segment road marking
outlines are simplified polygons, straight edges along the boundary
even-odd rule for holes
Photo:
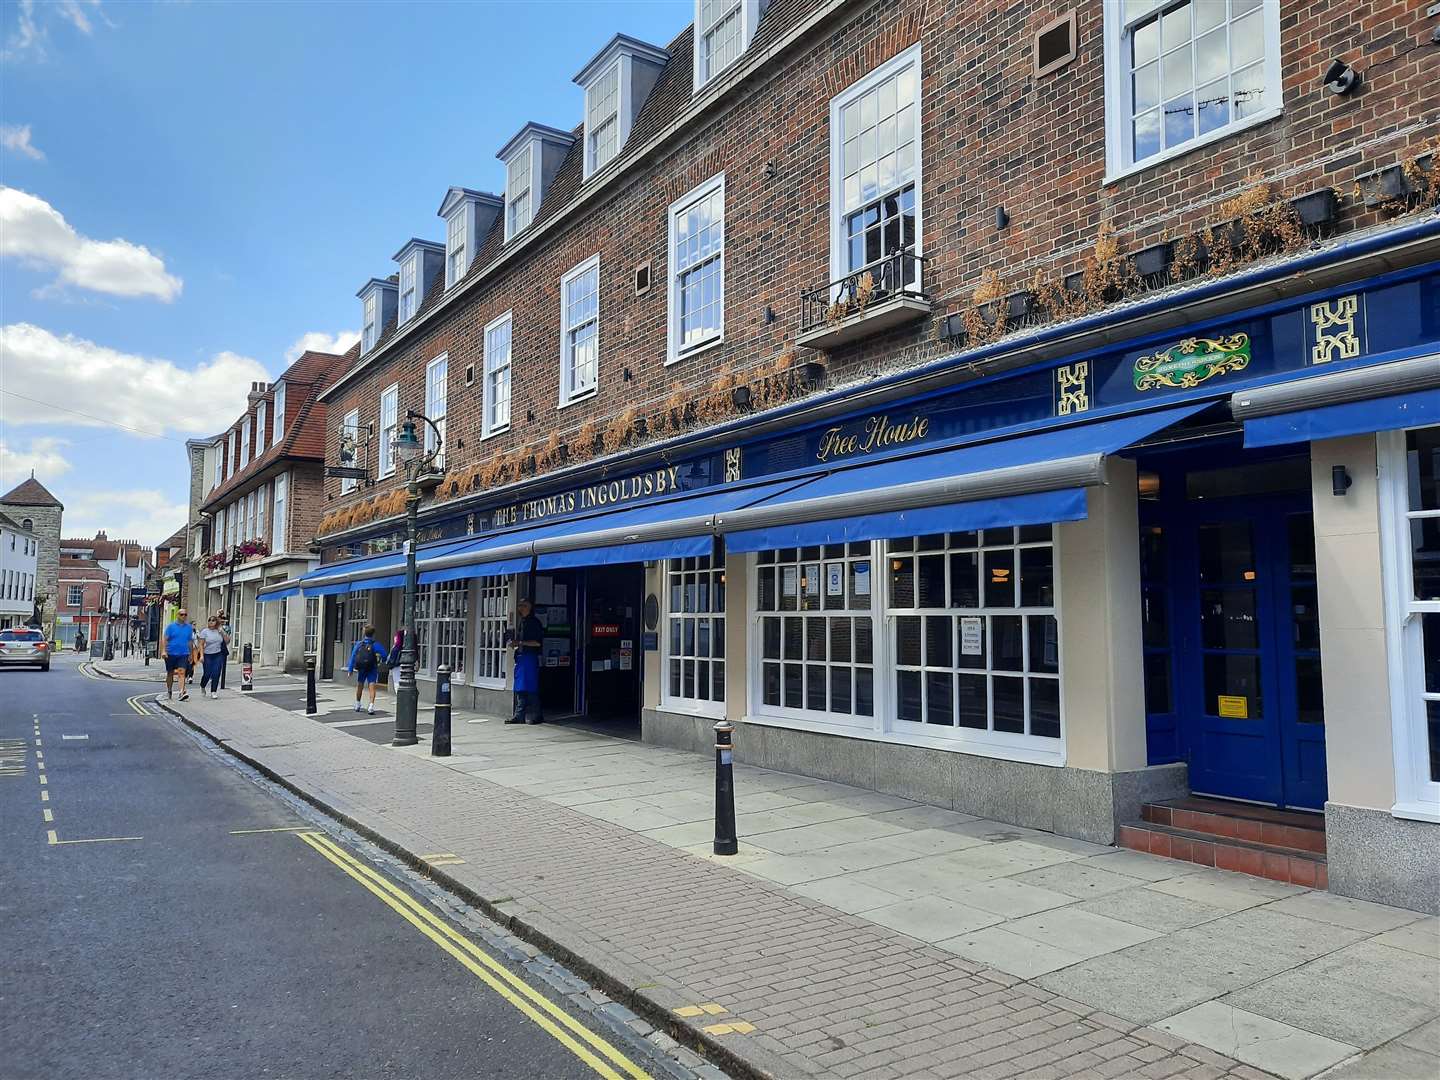
[[[733,1021],[728,1023],[705,1026],[702,1030],[711,1035],[740,1034],[749,1034],[755,1030],[754,1025],[743,1021]]]
[[[144,695],[138,695],[126,699],[127,703],[132,710],[138,714],[144,716],[151,715],[141,702]]]
[[[111,842],[126,841],[138,841],[144,838],[137,836],[115,837],[106,837],[64,840],[58,840],[56,830],[50,829],[48,833],[49,845],[70,845]]]
[[[414,898],[318,832],[301,832],[298,837],[370,891],[431,940],[607,1080],[623,1080],[622,1074],[562,1029],[562,1025],[623,1070],[633,1080],[651,1080],[646,1073],[616,1048],[526,983]]]
[[[301,832],[310,830],[311,826],[296,826],[292,827],[257,828],[253,829],[230,830],[230,835],[244,835],[285,832]]]
[[[47,778],[43,773],[39,777],[39,781],[42,786],[49,784]]]
[[[34,741],[35,741],[35,746],[38,748],[42,746],[42,740],[37,736]]]
[[[48,808],[44,808],[43,811],[44,820],[48,823],[53,822],[54,819],[52,810]]]
[[[40,793],[42,802],[49,802],[49,791],[43,791]]]
[[[89,738],[88,734],[73,735],[65,734],[61,734],[62,741],[71,740],[88,740]]]
[[[54,845],[58,844],[57,832],[53,829],[47,831],[48,838],[48,842],[50,845]]]

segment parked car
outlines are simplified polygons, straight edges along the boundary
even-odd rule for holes
[[[0,630],[0,666],[15,664],[34,665],[46,672],[50,669],[50,646],[41,630],[25,628]]]

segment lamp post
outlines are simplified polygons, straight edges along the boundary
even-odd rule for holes
[[[416,651],[415,612],[418,583],[416,550],[418,509],[420,500],[419,477],[424,466],[434,459],[440,448],[441,434],[434,422],[414,410],[407,410],[406,419],[394,441],[394,454],[405,470],[407,483],[406,514],[406,566],[402,621],[403,639],[399,680],[396,686],[396,712],[394,746],[409,746],[417,744],[418,691],[415,679],[417,658]],[[435,435],[435,446],[427,452],[418,436],[415,423],[417,419],[429,424]]]
[[[117,585],[111,579],[107,577],[104,594],[105,624],[105,642],[103,658],[106,662],[114,659],[113,647],[114,614],[111,608],[111,601],[112,593],[117,591]]]

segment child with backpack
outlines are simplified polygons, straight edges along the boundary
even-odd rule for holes
[[[369,698],[368,713],[375,713],[375,700],[379,674],[381,655],[380,648],[374,637],[375,629],[373,625],[368,625],[364,628],[363,637],[355,642],[346,670],[356,675],[356,690],[355,711],[360,712],[365,686],[369,686]]]

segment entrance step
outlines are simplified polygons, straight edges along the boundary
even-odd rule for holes
[[[1120,826],[1119,846],[1161,856],[1322,890],[1328,887],[1323,815],[1267,808],[1197,797],[1143,804],[1142,820]]]

